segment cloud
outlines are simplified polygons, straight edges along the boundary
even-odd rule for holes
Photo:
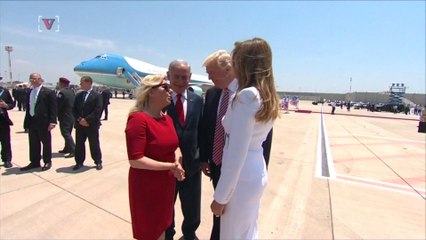
[[[32,39],[34,39],[62,44],[65,44],[70,46],[92,50],[105,50],[110,51],[116,49],[116,45],[114,41],[106,39],[93,38],[84,36],[73,35],[60,33],[51,33],[41,32],[43,33],[7,28],[9,29],[3,29],[10,34],[14,34]]]
[[[14,66],[18,65],[19,66],[29,66],[34,64],[26,60],[20,59],[15,59],[17,60],[12,60]]]

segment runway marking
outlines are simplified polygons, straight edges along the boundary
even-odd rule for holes
[[[331,151],[324,119],[323,120],[323,116],[321,113],[319,124],[320,134],[318,134],[317,150],[316,173],[316,177],[322,177],[334,179],[336,175],[331,152]],[[321,110],[322,112],[322,107]]]
[[[332,146],[330,147],[342,147],[357,146],[360,144],[358,143],[335,143],[330,145]],[[368,143],[368,145],[386,145],[390,143],[382,142],[375,142],[373,143]]]
[[[407,194],[413,195],[417,195],[418,197],[419,193],[424,199],[426,196],[426,190],[422,189],[415,188],[411,186],[407,186],[398,184],[394,184],[381,181],[378,181],[370,179],[360,178],[351,176],[343,175],[337,175],[335,180],[338,181],[346,182],[376,188],[384,190],[392,191]]]
[[[377,118],[389,119],[398,120],[419,121],[419,119],[417,118],[397,117],[384,116],[366,115],[362,114],[344,113],[340,113],[336,112],[336,113],[332,115],[349,116],[358,117]],[[321,111],[309,110],[301,110],[303,109],[295,110],[288,110],[291,111],[303,113],[308,113],[306,112],[313,113],[327,114],[331,115],[331,113],[327,112],[328,113],[323,113],[322,108],[321,106]]]
[[[316,173],[316,177],[321,178],[330,179],[330,178],[336,181],[339,181],[362,185],[401,193],[415,195],[420,196],[426,200],[426,192],[424,189],[420,189],[416,188],[405,179],[396,172],[382,159],[356,137],[356,135],[352,134],[348,131],[357,141],[374,155],[371,159],[376,159],[382,162],[402,180],[406,185],[387,183],[387,182],[342,175],[336,176],[335,170],[329,143],[324,119],[321,113],[319,125],[320,132],[318,135],[317,152]],[[412,142],[421,143],[420,141],[406,140]],[[385,139],[389,140],[389,138],[381,138]],[[401,138],[397,141],[401,142]],[[321,112],[322,114],[322,107]]]
[[[357,146],[360,144],[358,143],[335,143],[330,145],[333,147],[337,147],[346,146],[344,147],[353,146]],[[370,145],[368,146],[372,146],[375,145],[373,146],[388,145],[392,143],[378,142],[367,142],[366,144]],[[418,144],[416,143],[406,143],[409,144]],[[420,144],[423,145],[425,144]],[[334,137],[333,138],[334,140]]]
[[[396,138],[391,138],[387,137],[366,135],[358,134],[354,134],[351,136],[360,137],[371,138],[380,139],[384,139],[389,141],[406,142],[415,143],[426,144],[426,141],[422,141],[406,139]]]
[[[426,183],[426,175],[422,176],[414,177],[407,178],[404,178],[405,180],[410,182],[411,183]],[[396,184],[405,183],[402,179],[398,178],[395,179],[383,180],[384,182]]]
[[[425,155],[420,153],[418,154],[405,154],[399,155],[385,156],[381,156],[384,158],[388,160],[392,160],[390,159],[397,160],[401,160],[405,161],[408,159],[419,158],[423,159]],[[376,157],[369,156],[367,157],[347,158],[339,158],[337,161],[335,158],[334,163],[350,162],[355,161],[362,161],[379,160],[381,160]]]

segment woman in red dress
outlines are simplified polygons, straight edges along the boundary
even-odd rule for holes
[[[137,95],[135,105],[130,111],[125,132],[128,156],[130,165],[129,176],[129,198],[132,224],[133,236],[136,239],[149,240],[164,239],[166,228],[172,224],[175,187],[175,177],[180,181],[184,179],[184,171],[181,165],[181,153],[178,147],[178,138],[171,118],[163,113],[162,109],[171,103],[171,98],[170,89],[164,75],[158,74],[145,77],[142,81],[142,86]]]

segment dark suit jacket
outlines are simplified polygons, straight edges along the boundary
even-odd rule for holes
[[[73,108],[74,103],[75,99],[75,95],[73,91],[68,88],[63,88],[58,94],[57,100],[58,102],[58,120],[61,122],[66,122],[72,124],[74,123]]]
[[[183,167],[185,170],[185,175],[190,176],[199,171],[200,171],[199,150],[199,129],[202,116],[203,108],[203,101],[201,97],[190,91],[187,91],[187,109],[184,126],[183,127],[179,121],[174,102],[167,107],[167,113],[173,120],[174,124],[179,140],[179,146],[183,156]]]
[[[8,110],[10,110],[14,108],[16,103],[15,102],[12,98],[10,92],[6,89],[0,86],[0,93],[1,91],[0,99],[4,101],[8,106],[6,109],[0,109],[0,118],[3,118],[9,125],[13,125],[13,123],[10,119],[8,115]]]
[[[27,103],[26,113],[24,121],[24,128],[28,129],[30,125],[30,121],[35,124],[39,126],[46,127],[52,123],[57,124],[57,102],[55,92],[47,88],[42,86],[40,90],[36,101],[35,110],[35,114],[33,118],[31,118],[30,113],[30,97],[33,90],[29,91],[27,98],[29,100]]]
[[[101,92],[102,98],[102,102],[103,106],[110,104],[110,100],[111,96],[112,96],[110,91],[108,90],[110,89],[106,89]]]
[[[206,91],[202,123],[201,124],[201,130],[202,128],[200,143],[200,162],[212,162],[212,156],[214,141],[214,137],[217,115],[217,111],[220,97],[222,90],[215,87],[213,87]],[[272,139],[272,129],[266,139],[262,145],[264,148],[263,155],[268,166],[271,147]]]
[[[76,121],[75,127],[81,126],[77,123],[80,118],[84,118],[89,123],[89,127],[95,127],[99,128],[101,124],[100,120],[100,116],[102,108],[102,98],[100,94],[93,90],[92,90],[84,103],[83,97],[84,91],[77,93],[74,103],[73,110],[73,114]]]

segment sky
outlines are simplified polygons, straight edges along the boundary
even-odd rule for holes
[[[220,49],[232,51],[235,42],[260,37],[269,42],[273,52],[273,71],[278,91],[324,92],[329,93],[366,92],[387,92],[392,83],[405,83],[407,93],[426,93],[425,78],[425,28],[425,1],[83,1],[6,1],[0,0],[0,75],[9,81],[8,55],[4,46],[13,46],[11,57],[13,80],[27,81],[30,73],[38,71],[47,82],[56,83],[62,75],[75,83],[79,83],[79,78],[72,69],[81,62],[102,53],[114,53],[138,59],[165,68],[173,59],[184,59],[190,63],[193,73],[205,75],[204,60],[210,53]],[[55,18],[49,31],[39,18]]]

